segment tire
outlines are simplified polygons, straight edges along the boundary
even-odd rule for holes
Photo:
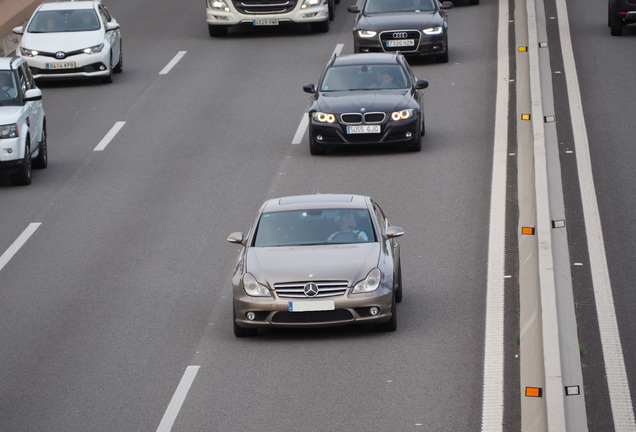
[[[108,72],[109,72],[107,76],[102,77],[101,82],[107,84],[109,84],[113,82],[113,72],[112,63],[112,59],[111,57],[108,67]]]
[[[387,322],[375,325],[375,330],[383,332],[392,332],[397,330],[397,316],[396,299],[394,295],[392,302],[391,310],[392,314],[391,319]]]
[[[30,147],[29,141],[31,137],[27,136],[27,142],[25,146],[25,155],[23,160],[23,164],[19,172],[11,176],[12,183],[15,185],[23,185],[25,186],[31,184],[32,176],[32,165]]]
[[[402,270],[401,272],[401,261],[398,266],[397,285],[396,289],[395,290],[395,299],[396,303],[400,303],[402,301],[403,295]]]
[[[468,0],[468,4],[471,5],[477,5],[479,4],[479,0]]]
[[[320,33],[325,33],[329,31],[330,25],[330,21],[331,20],[327,19],[324,21],[311,23],[311,28],[313,32]]]
[[[310,134],[309,140],[310,154],[313,156],[323,155],[326,154],[326,150],[323,148],[317,145],[314,140]]]
[[[233,329],[235,337],[239,338],[244,337],[249,337],[256,336],[259,329],[255,328],[243,328],[237,325],[236,322],[236,314],[234,308],[233,311]]]
[[[334,0],[329,0],[328,4],[329,8],[329,20],[332,21],[335,19],[335,4]]]
[[[435,58],[437,63],[448,63],[449,61],[449,54],[448,49],[448,45],[447,43],[446,49],[444,53],[436,56]]]
[[[622,34],[623,28],[623,24],[621,19],[618,15],[614,14],[610,14],[609,18],[610,24],[610,34],[613,36],[621,36]]]
[[[121,73],[123,70],[123,54],[122,45],[120,41],[120,51],[119,58],[118,62],[114,68],[114,72],[117,73]]]
[[[222,26],[212,25],[208,24],[208,30],[210,37],[221,37],[227,35],[228,30],[228,26]]]
[[[32,167],[38,169],[45,169],[48,164],[48,151],[47,140],[46,123],[44,122],[42,130],[42,135],[41,140],[39,144],[39,150],[38,155],[32,162]]]

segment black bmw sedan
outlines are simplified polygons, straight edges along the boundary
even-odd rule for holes
[[[428,81],[417,79],[403,55],[396,53],[368,53],[340,56],[334,55],[323,72],[317,87],[313,84],[304,84],[304,91],[313,95],[309,113],[309,139],[310,151],[312,155],[324,154],[327,149],[348,146],[375,144],[398,146],[413,151],[421,151],[421,139],[425,132],[422,89],[428,88]]]
[[[399,52],[408,55],[434,56],[437,62],[445,63],[449,61],[447,33],[448,26],[446,9],[451,9],[455,5],[448,0],[441,3],[437,0],[364,0],[361,7],[354,5],[349,7],[348,11],[357,14],[353,30],[354,48],[356,53],[367,52]]]

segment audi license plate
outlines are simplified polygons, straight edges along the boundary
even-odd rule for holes
[[[254,26],[275,26],[279,25],[279,20],[277,19],[256,19],[252,22]]]
[[[347,134],[356,134],[377,133],[381,133],[381,126],[379,125],[358,125],[354,126],[347,126]]]
[[[314,300],[310,301],[288,301],[288,310],[291,312],[322,311],[335,310],[335,304],[334,300]]]
[[[75,62],[60,62],[58,63],[49,63],[47,64],[47,68],[48,70],[67,69],[71,69],[75,68]]]
[[[388,40],[386,43],[387,47],[398,47],[411,46],[415,46],[415,40],[413,39],[399,39],[397,40]]]

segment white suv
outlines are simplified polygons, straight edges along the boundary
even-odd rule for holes
[[[45,115],[42,105],[42,92],[36,86],[28,66],[24,59],[17,57],[4,58],[0,56],[0,174],[11,174],[12,184],[27,185],[31,183],[31,168],[46,168],[48,160]]]

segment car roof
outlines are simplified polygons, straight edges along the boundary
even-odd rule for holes
[[[364,209],[368,208],[367,202],[368,197],[360,195],[346,194],[314,194],[310,195],[302,195],[282,197],[268,200],[263,206],[262,212],[272,212],[307,209],[336,208],[351,208]]]
[[[0,57],[0,70],[12,70],[16,69],[16,67],[20,62],[20,58],[18,57]]]
[[[101,2],[95,1],[60,1],[58,2],[44,3],[37,9],[42,11],[55,10],[83,9],[93,9],[95,4]]]
[[[399,54],[385,53],[360,53],[356,54],[352,54],[339,56],[334,59],[333,65],[344,65],[375,64],[395,64],[399,63],[398,58]]]

